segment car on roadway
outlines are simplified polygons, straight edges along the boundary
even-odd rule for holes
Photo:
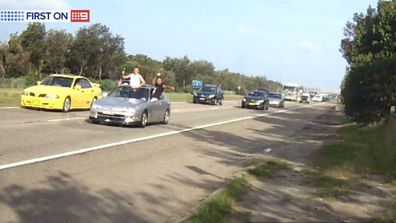
[[[67,112],[73,109],[89,109],[94,102],[102,96],[102,92],[99,84],[93,83],[84,77],[75,75],[57,74],[50,75],[42,81],[37,82],[36,86],[29,87],[24,90],[21,96],[20,105],[23,107],[45,109],[61,110]]]
[[[301,100],[298,102],[303,103],[308,103],[308,105],[311,101],[311,95],[308,93],[303,93],[301,96]]]
[[[324,99],[323,95],[319,94],[316,94],[312,99],[313,102],[320,102],[324,101]]]
[[[214,85],[205,85],[205,86],[201,88],[197,91],[192,91],[193,97],[193,103],[202,103],[216,105],[216,104],[221,105],[223,104],[224,96],[223,90],[219,87]]]
[[[117,124],[125,126],[138,124],[141,127],[145,127],[149,123],[157,123],[168,124],[170,117],[170,101],[163,95],[159,98],[152,98],[152,94],[154,87],[150,85],[145,85],[140,88],[133,88],[130,86],[122,86],[117,88],[110,92],[107,96],[95,101],[90,110],[89,118],[94,124],[102,123]]]
[[[285,101],[283,95],[279,93],[275,92],[270,92],[268,95],[269,102],[269,106],[273,107],[282,108],[284,107],[284,103]]]
[[[268,92],[263,90],[256,90],[249,92],[246,96],[242,98],[241,107],[244,108],[256,108],[266,110],[270,109],[269,108],[269,103]]]

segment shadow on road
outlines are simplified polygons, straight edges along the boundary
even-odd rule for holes
[[[12,208],[19,218],[18,222],[24,223],[39,222],[70,222],[74,223],[121,222],[129,222],[134,221],[145,222],[140,218],[138,213],[133,213],[133,205],[131,202],[132,198],[124,194],[118,193],[109,189],[96,192],[91,191],[81,183],[76,181],[69,175],[60,171],[57,176],[48,177],[42,188],[30,190],[24,187],[16,185],[12,185],[5,188],[0,194],[0,202],[5,204]]]

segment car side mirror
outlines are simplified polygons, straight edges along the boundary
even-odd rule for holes
[[[75,87],[75,90],[79,90],[77,91],[81,90],[82,86],[81,88],[81,85],[77,84]]]
[[[103,92],[102,95],[103,97],[107,97],[108,96],[108,92]]]
[[[197,94],[196,93],[196,91],[195,90],[190,93],[193,95]]]
[[[41,81],[37,81],[37,85],[40,85],[41,83]]]

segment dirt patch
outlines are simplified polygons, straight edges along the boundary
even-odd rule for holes
[[[338,139],[336,132],[342,125],[343,117],[335,107],[330,107],[328,112],[320,116],[315,120],[305,125],[299,133],[292,136],[287,143],[282,144],[283,148],[274,148],[274,158],[284,160],[292,164],[294,168],[280,171],[273,179],[263,178],[254,178],[251,182],[251,191],[239,201],[235,208],[235,212],[231,219],[235,222],[247,221],[254,222],[355,222],[370,221],[383,218],[391,214],[391,208],[395,205],[394,201],[395,187],[373,176],[361,178],[357,177],[351,182],[340,173],[311,181],[315,177],[316,171],[309,156],[325,143],[333,142]]]

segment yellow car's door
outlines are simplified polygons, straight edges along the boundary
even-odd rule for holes
[[[95,90],[92,85],[88,80],[84,78],[79,78],[76,83],[81,86],[81,91],[80,89],[81,95],[80,101],[81,105],[81,108],[90,108],[93,98],[96,97],[96,93]]]
[[[83,95],[82,87],[79,83],[79,79],[76,79],[74,83],[70,93],[71,99],[72,108],[82,108],[83,106]]]

